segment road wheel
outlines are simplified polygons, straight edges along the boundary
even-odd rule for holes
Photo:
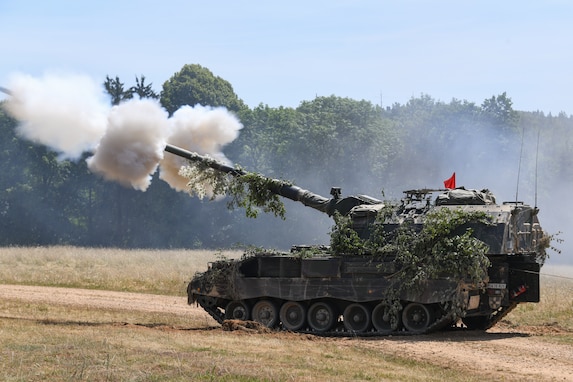
[[[266,300],[260,300],[253,306],[252,313],[252,319],[257,322],[261,323],[267,327],[271,328],[275,327],[278,322],[278,312],[276,306],[272,301]]]
[[[421,333],[426,331],[433,321],[433,316],[432,312],[426,305],[418,303],[410,303],[403,309],[402,316],[402,322],[405,328],[409,331],[415,333]]]
[[[284,328],[291,331],[296,331],[304,327],[306,320],[306,309],[303,304],[293,301],[287,301],[281,307],[279,316],[281,321]]]
[[[244,301],[233,301],[226,305],[225,312],[225,318],[228,319],[249,320],[249,308]]]
[[[379,303],[374,309],[372,313],[372,322],[374,327],[378,332],[385,333],[389,333],[395,331],[397,331],[400,326],[401,322],[401,318],[399,312],[392,312],[391,308],[388,304],[384,303]]]
[[[309,326],[314,330],[318,332],[325,332],[329,330],[333,327],[337,320],[337,318],[331,305],[325,302],[317,302],[312,304],[309,310],[307,315]]]
[[[344,325],[346,329],[352,332],[359,333],[366,332],[370,327],[371,323],[371,319],[370,310],[365,306],[358,303],[354,303],[347,306],[343,314]]]

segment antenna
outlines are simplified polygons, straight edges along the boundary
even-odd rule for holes
[[[534,203],[534,207],[537,208],[538,180],[538,158],[539,148],[540,136],[541,128],[538,129],[537,144],[536,150],[535,169],[535,192]]]
[[[524,136],[525,124],[522,129],[522,135],[520,152],[518,168],[517,181],[516,190],[516,194],[515,201],[518,202],[518,193],[520,176],[521,166],[523,149],[524,141]]]

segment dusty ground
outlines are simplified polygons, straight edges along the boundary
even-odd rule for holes
[[[382,350],[387,353],[404,356],[433,363],[442,367],[467,371],[468,375],[476,372],[492,379],[550,381],[573,381],[573,341],[554,341],[552,334],[567,334],[567,338],[572,338],[567,332],[556,324],[546,326],[513,328],[502,323],[487,332],[454,331],[429,335],[370,339],[336,338],[316,338],[312,340],[333,341],[337,346],[356,345],[357,341],[366,348]],[[197,307],[187,305],[184,297],[164,296],[93,290],[7,285],[0,285],[0,299],[19,300],[26,302],[39,302],[62,305],[110,309],[121,309],[146,312],[167,313],[191,317],[204,321],[206,326],[205,330],[211,330],[216,323],[207,314]],[[269,335],[284,336],[294,335],[287,333],[273,333]]]

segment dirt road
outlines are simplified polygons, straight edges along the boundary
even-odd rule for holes
[[[338,346],[359,346],[371,349],[378,349],[383,352],[429,362],[441,367],[467,371],[468,375],[475,373],[483,375],[491,380],[528,381],[573,381],[573,335],[555,324],[539,327],[526,327],[512,328],[502,323],[485,333],[480,332],[454,331],[429,335],[367,339],[316,339],[336,342]],[[40,302],[59,305],[165,313],[195,317],[208,323],[210,329],[215,323],[201,309],[187,305],[185,298],[178,297],[92,290],[27,286],[0,285],[0,299],[15,300],[26,302]],[[565,334],[569,340],[564,342],[554,340],[551,334]],[[278,337],[286,333],[271,333]]]

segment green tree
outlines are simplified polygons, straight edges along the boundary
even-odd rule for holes
[[[493,96],[482,103],[482,111],[490,120],[494,124],[503,128],[515,129],[518,123],[519,117],[518,113],[512,108],[512,100],[507,96],[506,91],[500,95]]]
[[[486,111],[481,107],[471,102],[454,99],[448,103],[437,101],[426,94],[418,98],[413,98],[405,105],[392,105],[394,106],[383,114],[391,120],[400,139],[401,151],[393,165],[389,177],[393,189],[401,186],[401,190],[423,186],[441,187],[443,180],[456,170],[460,174],[469,174],[476,180],[487,176],[487,165],[501,158],[504,163],[518,163],[519,140],[516,129],[501,126],[493,116],[497,115]],[[508,172],[508,166],[500,166],[496,169],[503,172],[499,177],[512,178],[516,169],[512,167]],[[499,97],[500,102],[507,105],[508,97]],[[487,110],[494,110],[494,105],[488,102]],[[499,99],[495,96],[494,103]],[[469,184],[457,184],[461,186]]]
[[[293,172],[288,169],[293,140],[295,140],[302,127],[302,115],[292,108],[279,107],[273,108],[261,104],[251,111],[242,113],[241,120],[244,126],[237,140],[230,145],[229,150],[241,165],[249,169],[271,176],[285,176]]]
[[[103,84],[106,91],[110,96],[112,105],[117,105],[123,101],[133,98],[133,92],[130,87],[130,89],[125,89],[123,84],[117,76],[113,79],[106,75],[106,80]],[[142,77],[142,85],[143,83],[143,75]]]
[[[164,83],[160,101],[162,105],[171,115],[183,105],[187,105],[194,106],[198,104],[205,106],[222,106],[231,111],[238,112],[242,110],[246,107],[242,100],[238,98],[229,82],[215,75],[208,69],[196,64],[187,64],[178,72],[173,75],[169,80]]]
[[[302,102],[297,111],[301,114],[303,121],[299,131],[295,132],[293,146],[290,150],[293,166],[309,177],[323,180],[322,187],[340,186],[344,189],[366,192],[379,196],[382,185],[379,180],[392,159],[397,142],[396,137],[390,129],[390,124],[381,115],[381,110],[365,100],[360,101],[333,96],[318,97],[312,101]]]
[[[42,245],[67,243],[77,237],[78,233],[73,222],[69,217],[73,214],[74,199],[69,197],[67,185],[74,165],[67,161],[58,161],[55,153],[48,151],[45,147],[39,146],[17,137],[16,130],[17,123],[0,109],[0,160],[2,172],[0,179],[0,245]]]
[[[140,77],[135,76],[136,85],[131,87],[129,91],[132,95],[136,93],[139,97],[139,99],[146,98],[150,98],[155,99],[159,98],[158,94],[153,91],[152,87],[152,83],[145,85],[145,76],[141,75]]]

